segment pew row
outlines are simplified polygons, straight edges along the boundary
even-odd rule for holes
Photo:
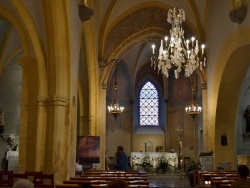
[[[111,181],[113,180],[110,179],[108,180],[65,180],[64,179],[63,184],[79,184],[88,183],[92,185],[93,184],[106,184],[110,182]],[[126,181],[126,180],[124,181],[128,183],[128,185],[134,185],[132,184],[141,185],[149,185],[149,181],[140,180],[136,180]]]
[[[121,179],[125,181],[129,186],[130,187],[149,187],[149,183],[147,173],[143,172],[135,171],[104,171],[98,170],[100,171],[89,171],[85,172],[79,176],[75,177],[72,177],[68,180],[64,180],[62,184],[56,184],[55,187],[58,188],[72,188],[76,187],[80,184],[85,184],[85,183],[89,184],[93,187],[104,187],[111,181],[115,179]]]
[[[78,188],[76,187],[80,184],[55,184],[55,188]],[[91,184],[91,186],[95,188],[96,187],[106,187],[107,184]],[[144,188],[149,188],[149,185],[129,185],[129,187],[144,187],[142,188],[146,187]]]
[[[199,188],[210,187],[211,187],[211,179],[217,177],[225,180],[227,179],[236,180],[238,179],[238,175],[236,171],[231,171],[233,170],[227,171],[222,171],[217,170],[213,171],[196,170],[193,172],[194,180],[194,186]]]

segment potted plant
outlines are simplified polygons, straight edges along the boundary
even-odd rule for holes
[[[167,161],[161,161],[159,165],[156,169],[156,171],[160,171],[164,174],[169,171],[169,165]]]
[[[217,170],[224,170],[224,167],[220,166],[219,167],[218,165]]]
[[[192,187],[194,187],[194,173],[192,173],[196,170],[201,170],[201,165],[199,160],[197,161],[191,160],[189,164],[189,166],[188,164],[185,171],[185,175],[189,178],[191,188]]]

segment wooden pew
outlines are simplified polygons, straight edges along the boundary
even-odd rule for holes
[[[205,187],[210,187],[211,183],[211,179],[235,179],[233,178],[238,179],[238,175],[236,174],[219,173],[213,173],[213,172],[211,173],[203,173],[201,174],[200,183],[200,187],[204,188]]]
[[[220,183],[219,188],[231,188],[231,184],[221,184]]]
[[[22,174],[14,173],[12,174],[11,175],[11,181],[10,179],[11,183],[11,188],[14,184],[14,183],[20,179],[27,179],[27,175],[26,174]]]
[[[149,183],[147,173],[143,172],[135,171],[111,171],[100,170],[96,171],[89,171],[85,172],[79,176],[77,177],[71,177],[70,180],[64,180],[62,184],[56,184],[55,187],[58,188],[73,188],[80,184],[82,184],[86,183],[90,184],[94,187],[101,187],[105,186],[111,181],[118,178],[123,180],[127,182],[130,188],[131,187],[149,187]]]
[[[114,176],[119,177],[146,177],[149,175],[145,174],[83,174],[77,177],[116,177]]]
[[[110,179],[108,180],[64,180],[63,183],[66,184],[75,184],[90,183],[91,185],[94,184],[106,184],[110,182],[111,181],[113,180]],[[134,185],[132,184],[141,185],[149,185],[149,181],[139,180],[130,180],[128,181],[124,180],[130,185]]]
[[[80,177],[89,176],[115,176],[113,175],[118,176],[147,176],[147,173],[138,171],[85,171],[87,172],[82,172],[84,173],[80,175]]]
[[[78,185],[79,184],[55,184],[55,188],[76,188]],[[129,185],[129,187],[142,187],[149,188],[149,185]],[[99,184],[101,185],[92,185],[92,187],[95,187],[93,188],[98,187],[104,187],[107,185],[103,184]]]
[[[233,179],[217,179],[215,180],[211,180],[211,187],[214,188],[218,188],[222,186],[222,184],[230,184],[235,181],[237,180]]]
[[[55,184],[55,187],[58,188],[75,188],[80,184]]]
[[[210,187],[210,183],[211,183],[210,181],[211,177],[222,177],[226,176],[231,177],[229,176],[234,177],[238,177],[237,172],[235,171],[229,170],[231,171],[225,171],[217,170],[211,171],[207,171],[199,170],[201,171],[196,171],[194,177],[195,175],[195,179],[194,182],[195,180],[194,184],[195,182],[195,187],[202,187],[202,188],[206,187]]]
[[[11,176],[13,173],[13,171],[0,171],[0,187],[9,187],[13,186],[11,184]]]
[[[89,176],[90,177],[84,176],[86,177],[71,177],[70,180],[98,180],[96,179],[101,180],[109,180],[118,179],[116,178],[122,179],[126,181],[127,179],[127,181],[134,180],[141,180],[148,181],[148,177],[146,176],[91,176],[93,177]]]
[[[135,174],[139,174],[137,173],[142,174],[148,173],[146,171],[130,170],[125,171],[115,170],[107,170],[109,171],[105,170],[91,170],[89,171],[85,171],[82,173],[87,174],[93,174],[108,173],[114,173],[119,174],[119,173],[123,174],[127,173],[128,174],[130,173]]]

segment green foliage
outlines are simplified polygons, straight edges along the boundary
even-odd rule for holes
[[[162,171],[162,173],[165,173],[169,171],[170,169],[168,162],[165,161],[161,161],[159,165],[156,169],[156,171]]]
[[[139,163],[134,164],[137,166],[140,166],[144,168],[144,170],[148,172],[151,167],[153,167],[149,162],[145,162],[145,161],[141,164],[137,164]]]
[[[224,167],[220,166],[219,167],[218,165],[217,170],[224,170]]]
[[[149,156],[145,156],[142,161],[143,161],[142,164],[137,163],[134,165],[139,166],[140,166],[144,168],[144,170],[148,172],[151,167],[154,167],[150,164],[150,160]]]
[[[191,177],[193,176],[193,171],[196,170],[201,170],[201,165],[199,160],[197,161],[191,160],[190,163],[186,168],[185,175]]]

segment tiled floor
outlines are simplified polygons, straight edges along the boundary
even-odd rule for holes
[[[186,177],[182,174],[148,174],[148,178],[150,183],[150,187],[168,188],[189,188],[190,186],[188,178]]]

